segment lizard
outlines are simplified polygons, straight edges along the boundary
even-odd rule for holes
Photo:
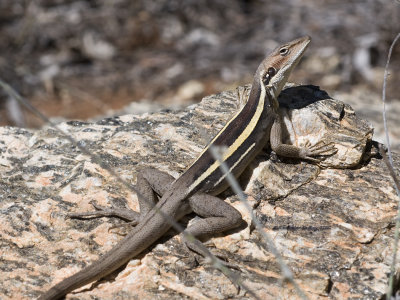
[[[277,98],[286,83],[291,72],[301,59],[311,40],[307,35],[282,45],[273,50],[261,63],[256,71],[247,101],[210,142],[191,165],[176,179],[170,175],[152,168],[143,169],[137,176],[136,187],[138,191],[140,213],[115,211],[113,214],[135,222],[136,227],[109,251],[97,260],[80,271],[56,284],[40,296],[40,300],[61,298],[72,291],[89,283],[100,279],[112,273],[153,244],[168,231],[171,226],[162,214],[166,215],[177,221],[187,214],[193,212],[202,217],[186,228],[185,232],[197,237],[225,231],[240,226],[243,217],[237,210],[216,196],[229,187],[220,168],[220,162],[213,157],[208,149],[212,146],[224,147],[221,157],[235,177],[239,176],[260,151],[269,144],[271,148],[277,155],[308,160],[312,162],[320,162],[319,156],[331,155],[336,151],[331,142],[327,144],[321,141],[313,145],[306,144],[302,147],[282,143],[282,121],[278,112],[279,104]],[[184,241],[189,249],[204,255],[192,242]],[[103,211],[103,216],[109,216],[110,212],[105,207],[94,207]],[[90,215],[90,213],[77,213],[76,215]],[[101,211],[97,211],[95,215],[102,215]]]

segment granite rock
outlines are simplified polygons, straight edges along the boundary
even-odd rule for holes
[[[337,153],[317,165],[291,159],[280,158],[268,149],[259,155],[239,180],[257,216],[294,274],[297,282],[310,299],[338,299],[351,298],[376,299],[385,293],[391,260],[397,200],[389,175],[372,139],[372,126],[366,121],[358,118],[350,106],[333,99],[317,87],[291,85],[281,93],[280,101],[287,129],[285,139],[299,145],[321,141],[336,143]],[[0,130],[0,222],[1,226],[0,255],[0,299],[31,299],[39,296],[43,291],[97,259],[120,240],[123,230],[110,228],[123,222],[114,218],[101,218],[82,221],[66,218],[68,212],[92,211],[91,200],[105,206],[128,207],[138,211],[137,197],[93,160],[63,138],[51,127],[36,131],[5,127]],[[207,143],[224,125],[241,104],[237,95],[248,93],[248,87],[207,97],[199,104],[174,112],[165,110],[158,113],[120,116],[93,123],[73,121],[63,123],[59,126],[108,164],[125,180],[134,184],[138,169],[149,165],[178,177]],[[88,285],[68,295],[66,299],[186,299],[245,299],[251,297],[242,291],[239,295],[231,282],[218,271],[204,264],[190,264],[181,255],[182,245],[175,232],[171,231],[158,243],[100,282]],[[207,243],[240,267],[242,280],[262,299],[297,299],[298,295],[290,284],[283,282],[276,259],[262,247],[263,242],[251,223],[250,216],[234,194],[228,191],[222,197],[241,212],[246,223],[242,227],[209,239]],[[400,163],[399,155],[394,154],[397,171]],[[195,216],[183,219],[184,224]]]

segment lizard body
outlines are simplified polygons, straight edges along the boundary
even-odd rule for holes
[[[38,299],[59,299],[75,289],[101,278],[113,272],[155,242],[170,228],[170,224],[157,212],[158,210],[176,220],[189,213],[193,212],[204,217],[188,227],[185,231],[196,237],[202,234],[220,232],[238,226],[242,220],[239,212],[228,204],[215,197],[227,187],[225,176],[219,168],[220,163],[213,158],[208,149],[212,145],[225,147],[222,157],[234,175],[239,176],[252,159],[270,142],[272,149],[280,155],[291,157],[297,157],[317,161],[312,157],[326,152],[333,149],[329,145],[300,148],[295,146],[281,144],[281,122],[277,112],[278,106],[277,98],[292,70],[301,58],[310,41],[310,37],[306,36],[283,45],[276,49],[262,61],[256,72],[248,101],[214,138],[194,162],[181,176],[176,179],[169,175],[153,169],[146,170],[138,175],[137,187],[141,194],[149,198],[149,202],[138,199],[141,211],[138,224],[129,234],[98,260],[83,269],[74,275],[65,279],[48,290]],[[157,204],[153,190],[161,197]]]

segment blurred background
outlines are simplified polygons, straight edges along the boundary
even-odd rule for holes
[[[95,119],[114,115],[180,107],[199,101],[203,96],[229,89],[250,82],[259,63],[268,52],[280,44],[306,34],[311,36],[313,40],[301,63],[296,69],[290,81],[298,83],[318,85],[333,97],[350,104],[359,112],[379,127],[383,73],[390,44],[400,30],[400,1],[392,0],[284,0],[280,1],[244,0],[225,1],[221,0],[87,0],[0,0],[0,78],[14,88],[45,114],[56,119]],[[42,125],[40,121],[20,107],[14,99],[0,89],[0,124],[34,128]],[[387,94],[391,126],[396,128],[400,125],[399,114],[400,43],[393,50]],[[400,130],[393,130],[392,135],[399,140]]]

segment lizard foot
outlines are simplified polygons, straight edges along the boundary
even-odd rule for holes
[[[192,270],[199,266],[208,266],[215,267],[214,258],[204,253],[200,249],[200,253],[196,250],[192,249],[193,245],[195,249],[199,248],[191,243],[185,242],[183,245],[183,252],[185,252],[180,255],[179,259],[183,261],[188,267],[188,269]],[[224,273],[234,286],[238,295],[241,291],[240,282],[240,276],[238,272],[234,272],[231,270],[243,271],[243,268],[240,268],[238,265],[228,262],[226,256],[215,250],[209,251],[212,255],[218,259],[218,264],[222,265],[223,269],[228,268],[228,270],[222,271]]]
[[[200,247],[195,243],[187,242],[187,241],[183,243],[185,250],[185,257],[191,261],[195,261],[199,265],[213,265],[215,261],[215,258],[217,258],[222,266],[232,269],[241,270],[241,268],[235,264],[228,262],[228,258],[220,252],[216,250],[211,250],[207,249],[206,251],[201,247]]]
[[[240,274],[244,269],[240,267],[234,263],[230,263],[225,255],[220,252],[216,250],[209,250],[212,256],[208,255],[204,257],[200,255],[195,256],[197,261],[198,265],[205,266],[210,266],[218,269],[228,278],[235,288],[238,295],[241,291],[241,287],[240,282],[241,278]],[[219,259],[216,266],[215,258]],[[232,270],[239,271],[239,273],[234,271]]]
[[[111,230],[117,228],[124,228],[129,227],[133,226],[132,227],[136,226],[139,222],[140,221],[135,220],[133,221],[132,221],[125,223],[118,224],[114,225],[108,229]]]
[[[90,201],[91,205],[95,208],[95,211],[78,213],[69,213],[68,216],[70,218],[81,218],[79,219],[91,217],[95,218],[102,217],[117,217],[124,220],[129,221],[129,225],[137,225],[140,220],[140,214],[132,210],[125,208],[124,209],[118,208],[108,208],[97,204],[96,201]]]
[[[335,147],[333,142],[327,143],[320,141],[313,145],[311,145],[309,141],[307,141],[304,146],[304,147],[300,149],[302,150],[300,154],[301,158],[309,160],[317,163],[329,156],[333,155],[337,153],[338,149]],[[323,156],[323,158],[315,158],[315,156]]]

